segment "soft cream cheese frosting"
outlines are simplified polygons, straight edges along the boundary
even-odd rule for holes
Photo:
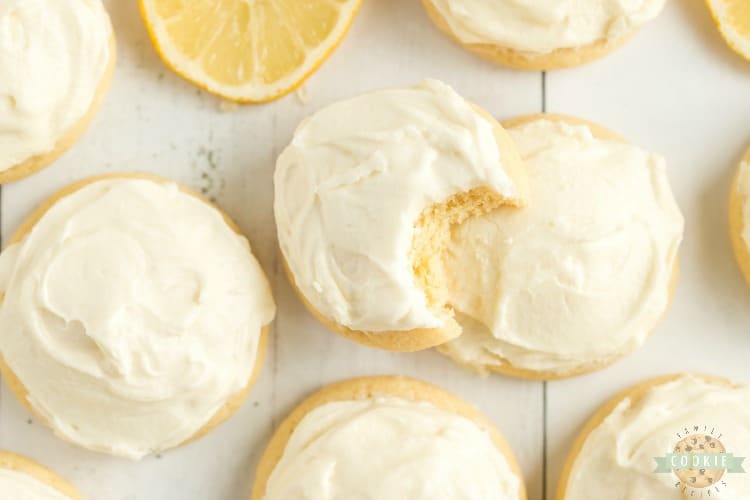
[[[741,162],[739,169],[739,175],[736,188],[744,200],[742,208],[743,213],[742,216],[743,223],[742,228],[742,239],[747,247],[750,248],[750,163],[746,162]]]
[[[318,312],[344,326],[363,331],[403,331],[418,328],[439,328],[446,323],[445,313],[430,307],[424,292],[416,284],[409,255],[418,216],[429,206],[447,201],[452,195],[483,186],[509,198],[516,195],[516,188],[504,169],[492,122],[480,115],[475,108],[443,83],[431,79],[413,87],[381,90],[330,105],[303,121],[295,132],[292,142],[278,158],[275,175],[275,213],[281,249],[300,291]]]
[[[176,184],[140,179],[98,180],[57,201],[20,242],[9,246],[0,256],[0,288],[5,295],[0,310],[0,347],[4,360],[29,393],[28,401],[63,438],[90,449],[135,458],[179,444],[194,435],[232,395],[245,388],[255,365],[261,329],[273,319],[275,308],[266,279],[245,238],[234,232],[217,209],[180,190]]]
[[[265,500],[299,499],[332,500],[388,500],[395,499],[426,500],[518,500],[521,480],[512,472],[506,459],[495,446],[489,434],[469,419],[424,403],[393,397],[379,397],[370,399],[329,403],[310,411],[294,430],[280,460],[271,474],[266,487]]]
[[[575,48],[589,45],[602,40],[614,40],[626,35],[657,16],[664,7],[666,0],[430,0],[457,38],[466,44],[490,44],[532,53],[548,53],[560,48]]]
[[[70,498],[48,485],[27,474],[20,472],[4,468],[0,468],[0,498],[11,500],[70,500]]]
[[[707,489],[684,488],[674,473],[655,473],[656,465],[655,457],[662,457],[675,451],[675,446],[688,435],[707,435],[719,440],[728,452],[738,456],[746,456],[750,446],[750,390],[746,387],[729,387],[686,375],[675,380],[651,387],[640,401],[635,402],[626,397],[587,437],[571,469],[564,498],[571,500],[599,500],[613,497],[611,492],[617,492],[617,498],[645,500],[681,500],[685,498],[715,498],[723,500],[744,500],[750,496],[750,475],[739,473],[725,474],[707,497]]]
[[[112,30],[108,16],[100,0],[4,0],[0,5],[0,172],[36,156],[50,152],[62,135],[82,118],[90,108],[110,59]]]
[[[458,361],[482,369],[506,365],[536,371],[568,372],[627,353],[643,343],[665,311],[670,301],[669,289],[683,232],[683,219],[670,190],[663,158],[635,146],[618,141],[595,138],[587,126],[542,119],[508,129],[528,169],[530,204],[521,210],[498,209],[454,228],[445,261],[450,277],[450,301],[464,330],[461,336],[440,348]]]

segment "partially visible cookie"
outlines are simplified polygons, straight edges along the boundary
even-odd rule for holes
[[[28,458],[6,451],[0,451],[0,498],[10,500],[24,499],[43,500],[82,500],[82,496],[74,486],[66,480],[52,471]]]
[[[445,259],[449,301],[463,330],[459,337],[437,347],[457,362],[481,372],[489,371],[535,379],[559,379],[604,368],[642,345],[669,308],[678,273],[678,253],[685,223],[672,194],[664,158],[628,142],[602,126],[573,117],[551,114],[537,114],[514,119],[503,123],[518,149],[526,168],[530,203],[520,210],[500,208],[466,221],[452,230]]]
[[[16,180],[36,172],[53,162],[72,146],[83,133],[96,113],[111,83],[116,61],[116,42],[108,14],[99,0],[10,0],[0,4],[0,39],[10,41],[0,45],[0,114],[3,118],[3,125],[0,129],[0,184]],[[25,43],[9,43],[19,39],[17,32],[23,32]]]
[[[654,378],[627,389],[602,406],[585,425],[566,461],[557,492],[557,500],[599,500],[612,497],[610,492],[617,492],[617,498],[637,498],[641,500],[658,500],[690,498],[718,498],[735,499],[746,498],[750,490],[750,477],[742,473],[742,464],[736,461],[750,449],[750,388],[719,377],[702,375],[680,374]]]
[[[276,500],[306,496],[318,500],[348,500],[354,498],[385,500],[400,498],[418,500],[472,498],[481,499],[524,500],[526,496],[521,474],[512,452],[500,432],[473,407],[448,392],[419,380],[394,376],[353,379],[329,385],[305,400],[284,420],[273,436],[258,466],[252,496],[252,500]]]
[[[551,2],[518,2],[510,0],[422,0],[428,15],[440,30],[467,49],[498,64],[524,70],[551,70],[581,65],[600,58],[620,47],[635,34],[640,26],[654,18],[663,8],[666,0],[649,0],[627,4],[619,0],[589,0],[585,1],[555,0]]]

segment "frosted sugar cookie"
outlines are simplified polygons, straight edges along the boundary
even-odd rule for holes
[[[109,18],[100,0],[7,0],[0,3],[0,183],[12,181],[36,172],[56,159],[72,146],[84,131],[96,112],[111,82],[115,63],[115,40]]]
[[[750,389],[716,377],[683,374],[657,378],[628,389],[600,408],[587,424],[576,442],[564,468],[557,495],[558,500],[598,500],[605,498],[616,500],[635,498],[642,500],[682,500],[686,498],[715,498],[725,500],[740,500],[750,496],[750,477],[741,471],[746,450],[750,449]]]
[[[548,70],[580,65],[602,57],[625,43],[642,25],[656,17],[664,7],[666,0],[646,0],[635,2],[623,0],[495,0],[423,0],[423,4],[434,23],[444,32],[467,49],[499,64],[526,70]]]
[[[81,500],[82,497],[75,487],[64,479],[45,467],[25,457],[5,451],[0,451],[0,498],[16,500]]]
[[[463,332],[460,337],[439,347],[441,351],[460,363],[481,371],[491,370],[518,376],[546,379],[558,378],[595,370],[609,364],[642,345],[667,310],[677,275],[677,255],[683,232],[684,221],[671,192],[664,159],[637,146],[628,143],[606,129],[573,118],[555,115],[534,115],[504,123],[526,164],[529,186],[529,205],[519,210],[500,208],[454,227],[445,260],[449,299]]]
[[[413,500],[456,500],[469,498],[473,500],[514,500],[527,498],[519,469],[512,452],[502,436],[476,409],[449,393],[424,382],[402,377],[370,377],[340,382],[326,387],[308,398],[283,421],[270,442],[258,468],[252,495],[252,500],[274,500],[305,497],[320,500],[346,500],[356,498],[379,500],[406,498]]]
[[[440,81],[429,80],[413,87],[379,90],[330,105],[303,121],[277,162],[275,176],[275,214],[281,248],[292,283],[313,314],[333,330],[358,342],[391,350],[410,351],[431,347],[457,336],[461,332],[447,306],[442,254],[451,226],[502,205],[521,205],[524,196],[525,176],[513,144],[497,122]]]
[[[124,174],[86,180],[66,188],[46,202],[22,225],[0,257],[0,346],[2,374],[14,394],[62,438],[85,448],[135,459],[179,445],[204,434],[239,408],[262,365],[268,325],[276,312],[268,283],[245,238],[225,215],[206,201],[167,180],[143,175]]]

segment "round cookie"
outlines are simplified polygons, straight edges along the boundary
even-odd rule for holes
[[[270,441],[257,468],[251,500],[263,500],[266,494],[267,483],[274,469],[283,455],[289,441],[298,426],[310,412],[329,403],[367,399],[378,396],[390,396],[412,401],[425,402],[439,409],[454,413],[472,421],[481,429],[489,433],[494,445],[506,460],[512,472],[519,478],[523,477],[514,455],[508,444],[500,432],[474,407],[448,392],[425,382],[407,377],[395,376],[380,376],[351,379],[329,385],[308,397],[287,416],[277,429]],[[525,500],[527,495],[521,479],[518,500]]]
[[[750,201],[750,176],[750,148],[745,153],[743,158],[734,176],[730,190],[729,203],[729,226],[732,245],[738,265],[746,281],[750,284],[750,243],[742,236],[746,226],[750,227],[750,221],[745,214],[745,207]],[[743,179],[748,186],[747,188],[743,187]]]
[[[592,372],[609,366],[627,355],[631,351],[618,353],[603,359],[577,366],[571,369],[548,369],[534,370],[519,366],[515,366],[511,361],[493,353],[495,357],[502,360],[502,364],[489,364],[478,366],[460,358],[452,354],[452,343],[448,342],[437,347],[440,352],[449,356],[456,362],[471,370],[490,371],[510,376],[534,380],[553,380],[566,378]],[[610,140],[625,143],[629,143],[624,138],[612,131],[600,125],[578,118],[565,115],[549,113],[539,113],[515,118],[502,122],[503,127],[508,130],[540,120],[545,120],[574,126],[581,125],[588,128],[594,138]],[[674,293],[679,273],[679,258],[676,256],[668,287],[668,302],[662,314],[662,318],[670,306]],[[534,194],[532,189],[530,205],[533,207]],[[653,333],[656,325],[648,332]]]
[[[490,43],[466,43],[454,32],[446,18],[435,5],[435,0],[422,0],[426,12],[435,25],[445,34],[455,42],[472,52],[495,63],[512,68],[523,70],[537,71],[561,69],[583,65],[601,58],[622,46],[637,33],[638,27],[631,28],[629,32],[614,38],[603,38],[591,43],[577,47],[563,47],[542,53],[519,50]]]
[[[74,486],[66,480],[52,471],[32,460],[17,454],[0,450],[0,476],[3,469],[28,476],[57,492],[70,500],[83,500],[82,496]]]
[[[108,43],[109,56],[106,65],[90,103],[87,111],[71,125],[59,136],[50,150],[43,153],[36,154],[18,163],[0,171],[0,184],[11,182],[33,174],[47,166],[56,160],[72,147],[85,131],[99,109],[110,87],[114,74],[116,62],[116,39],[113,30]],[[110,32],[113,29],[109,25]]]
[[[509,128],[517,126],[543,118],[573,124],[588,126],[595,138],[615,140],[624,143],[628,141],[618,134],[598,124],[579,118],[565,115],[549,113],[539,113],[510,119],[503,122],[504,127]],[[611,365],[629,354],[625,353],[609,359],[602,363],[591,364],[576,370],[559,373],[548,371],[537,372],[516,368],[511,365],[496,368],[497,373],[535,380],[551,380],[567,378],[599,370]],[[679,275],[679,257],[674,262],[674,267],[669,285],[669,299],[670,303],[665,311],[669,308],[673,299]]]
[[[91,177],[74,183],[60,190],[37,207],[20,225],[16,231],[11,237],[8,246],[22,241],[49,209],[62,199],[91,184],[104,180],[129,179],[142,179],[160,183],[169,183],[174,182],[155,175],[143,173],[114,173]],[[269,325],[265,325],[260,331],[255,360],[254,367],[245,387],[228,398],[206,423],[191,436],[180,443],[177,446],[189,443],[202,437],[229,418],[241,406],[261,372],[267,349],[269,330]],[[0,373],[11,391],[26,408],[38,419],[54,430],[54,427],[46,416],[37,411],[29,402],[29,392],[18,377],[8,365],[0,351]],[[219,213],[229,228],[238,235],[242,235],[241,231],[230,217],[202,195],[179,184],[179,190],[199,200]],[[60,437],[74,444],[79,444],[63,436],[56,432]]]
[[[413,87],[375,91],[325,108],[301,123],[291,143],[278,159],[275,177],[275,211],[284,266],[291,283],[303,303],[314,316],[336,333],[365,345],[395,351],[415,351],[439,345],[459,335],[461,330],[445,307],[440,258],[442,240],[451,225],[502,205],[522,206],[526,195],[525,170],[508,134],[487,112],[460,97],[446,85],[436,81],[427,81]],[[490,169],[486,163],[471,166],[487,177],[466,173],[465,164],[455,163],[456,169],[444,168],[449,161],[465,162],[464,151],[446,154],[453,144],[443,145],[431,151],[442,163],[443,172],[430,171],[430,176],[420,182],[408,179],[401,186],[397,170],[409,165],[406,175],[412,175],[411,161],[421,162],[424,157],[416,155],[407,162],[398,157],[382,160],[381,155],[411,154],[409,146],[390,138],[382,138],[391,131],[373,133],[367,127],[383,127],[385,122],[398,124],[399,139],[428,149],[436,141],[467,141],[469,129],[478,135],[471,144],[477,157],[483,160],[490,146],[486,141],[490,137],[502,163],[502,169],[497,169],[497,160]],[[413,223],[412,247],[396,251],[390,248],[374,256],[357,241],[369,237],[362,229],[376,225],[386,228],[402,224],[413,215],[404,213],[420,203],[425,204]],[[415,191],[430,189],[444,181],[440,176],[456,178],[468,187],[457,189],[441,200],[425,203],[432,195]],[[368,182],[377,183],[392,176],[393,188],[381,193],[366,210],[362,208]],[[410,260],[411,282],[405,291],[402,281],[391,288],[392,294],[382,291],[395,283],[390,273],[401,264],[401,258]],[[358,115],[373,110],[378,114],[378,126],[369,122],[341,125],[336,113]],[[339,162],[340,150],[354,163],[349,172],[337,163],[332,172],[319,173],[315,167]],[[396,316],[395,308],[405,311],[398,320],[409,325],[381,321],[388,326],[369,327],[378,314]],[[449,111],[439,110],[448,117],[440,116],[431,121],[423,117],[433,111],[434,102],[441,102]],[[388,196],[415,199],[405,201],[396,199],[405,209],[388,214],[392,200],[381,201]],[[422,326],[426,311],[438,318],[443,326]],[[508,182],[504,193],[498,193],[496,179],[502,177]],[[394,236],[388,231],[387,236],[401,245],[405,235]],[[345,234],[352,239],[347,242],[331,241]],[[342,226],[334,235],[325,224]],[[323,131],[325,123],[332,123],[333,132]],[[376,99],[378,104],[364,105],[365,99]],[[359,322],[354,317],[354,311],[367,318]],[[335,210],[325,207],[326,203],[342,205]],[[333,319],[335,314],[347,316],[346,321]],[[320,201],[323,196],[338,197],[333,201]],[[350,217],[346,222],[330,221],[339,217]],[[378,285],[367,288],[371,279],[379,280]],[[329,161],[321,160],[323,153],[334,157]],[[457,132],[457,126],[465,126],[461,119],[471,124]],[[341,191],[352,190],[347,201]],[[414,299],[420,293],[426,306]],[[361,174],[365,169],[374,169],[370,175]],[[319,136],[327,134],[335,137],[321,140]],[[404,117],[393,117],[404,109]],[[378,162],[391,165],[382,169]],[[413,103],[418,112],[408,109]],[[409,121],[424,120],[415,125]],[[420,314],[419,321],[410,319]],[[476,175],[470,180],[460,178]]]
[[[604,424],[617,408],[624,404],[624,400],[629,400],[628,408],[638,407],[651,390],[660,386],[677,381],[685,377],[692,377],[703,383],[725,388],[737,388],[741,386],[721,377],[707,375],[689,374],[675,374],[657,377],[638,384],[621,392],[601,406],[587,422],[576,439],[564,465],[556,493],[556,500],[581,500],[568,497],[567,493],[573,469],[588,439],[594,431]],[[696,488],[702,488],[704,483],[709,483],[703,479],[692,481],[690,470],[678,470],[673,472],[678,480],[684,485],[692,484]],[[706,441],[706,435],[689,434],[682,439],[675,437],[675,445],[663,452],[670,452],[679,453],[685,450],[684,443],[697,437]],[[675,498],[683,498],[681,490],[674,487],[670,479],[668,488],[674,488]],[[719,478],[723,475],[723,471],[704,471],[713,477]],[[713,422],[691,422],[691,424],[713,425]],[[651,462],[647,464],[653,472],[653,463],[654,457],[650,457]],[[721,453],[720,449],[712,450],[706,453]],[[681,428],[677,425],[674,431],[679,432]],[[590,481],[596,481],[597,477],[591,477]],[[666,429],[671,433],[673,429]],[[709,440],[713,439],[708,435]]]

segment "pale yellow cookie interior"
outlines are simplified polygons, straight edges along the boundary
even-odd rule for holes
[[[396,376],[375,376],[347,380],[329,385],[308,397],[287,416],[277,429],[270,441],[257,468],[255,480],[252,491],[251,500],[263,500],[266,492],[266,487],[269,477],[279,461],[293,432],[306,415],[314,409],[332,402],[367,399],[376,396],[392,396],[404,399],[430,403],[436,407],[464,417],[472,421],[482,429],[489,433],[496,447],[506,459],[512,472],[521,480],[519,500],[526,500],[526,493],[520,468],[508,443],[496,427],[481,414],[476,408],[450,393],[428,383],[412,378]]]
[[[411,256],[413,271],[417,282],[421,289],[425,291],[429,304],[436,309],[443,309],[449,314],[446,272],[444,268],[442,255],[450,240],[450,231],[453,226],[458,225],[470,218],[480,216],[506,205],[520,207],[527,196],[526,179],[521,160],[508,134],[503,127],[498,125],[495,129],[496,140],[502,155],[503,168],[508,171],[510,177],[519,191],[520,197],[513,199],[507,199],[486,188],[478,188],[462,193],[458,193],[446,201],[429,207],[422,212],[415,226],[415,235],[412,243]],[[497,121],[475,104],[474,109],[484,118],[495,125]]]
[[[99,181],[113,179],[143,179],[162,183],[173,182],[167,179],[146,173],[116,173],[96,176],[74,183],[59,191],[36,208],[26,220],[24,220],[11,238],[9,244],[21,242],[39,220],[56,202],[88,185]],[[267,348],[269,329],[268,325],[262,328],[259,338],[254,368],[246,386],[229,398],[221,408],[213,415],[211,419],[192,436],[180,444],[185,444],[195,440],[207,434],[214,428],[229,418],[242,404],[261,372]],[[28,392],[21,381],[7,364],[0,352],[0,373],[11,391],[37,419],[52,427],[47,419],[36,411],[28,401]],[[208,206],[219,211],[230,228],[238,234],[242,234],[240,230],[227,214],[220,210],[203,196],[179,185],[180,190],[204,202]]]

